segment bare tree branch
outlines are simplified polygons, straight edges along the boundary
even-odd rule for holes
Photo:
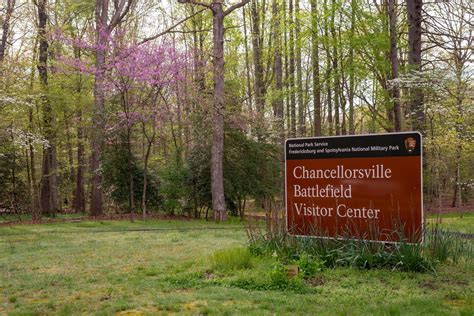
[[[224,16],[228,15],[229,14],[235,10],[241,7],[250,2],[250,0],[242,0],[242,1],[238,3],[233,5],[224,11]]]
[[[111,20],[109,28],[112,29],[123,20],[126,15],[130,10],[132,3],[133,5],[134,0],[121,0]],[[127,5],[124,10],[125,3],[127,3]]]
[[[155,35],[144,39],[138,43],[140,45],[152,40],[156,39],[168,33],[175,28],[188,20],[201,13],[207,9],[202,9],[187,17],[171,26],[167,29]]]
[[[178,0],[179,3],[189,3],[202,6],[204,7],[212,10],[212,6],[210,4],[198,1],[192,0]]]

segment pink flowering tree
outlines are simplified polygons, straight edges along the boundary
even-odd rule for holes
[[[119,140],[125,140],[128,154],[129,186],[129,211],[133,214],[135,208],[133,174],[132,175],[133,162],[132,155],[133,134],[139,127],[146,141],[145,155],[143,155],[144,173],[141,206],[144,218],[146,214],[146,196],[148,165],[151,149],[157,138],[157,133],[166,123],[170,123],[173,135],[173,122],[176,115],[175,105],[182,100],[183,88],[186,84],[185,68],[189,67],[187,55],[183,53],[174,45],[165,41],[158,43],[149,42],[142,44],[129,43],[125,40],[126,34],[121,30],[116,30],[113,35],[107,36],[109,54],[105,63],[104,82],[103,87],[105,96],[111,105],[115,105],[115,110],[108,116],[106,124],[107,143]],[[70,70],[92,75],[96,75],[97,71],[93,62],[63,57],[64,71]],[[55,36],[74,47],[92,51],[104,49],[86,41],[67,38],[58,32]]]

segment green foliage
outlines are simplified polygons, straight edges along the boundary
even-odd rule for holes
[[[223,249],[215,252],[211,257],[211,261],[213,269],[221,271],[226,271],[251,268],[252,266],[251,258],[252,258],[250,251],[246,248],[231,248],[227,249]]]
[[[279,155],[277,147],[269,144],[259,143],[247,137],[243,132],[233,129],[227,129],[225,136],[224,161],[224,183],[226,203],[228,208],[232,213],[236,214],[238,210],[238,206],[248,197],[259,198],[270,196],[276,193],[279,187]],[[194,203],[199,206],[211,206],[211,183],[210,160],[210,147],[205,145],[199,145],[195,147],[188,160],[188,166],[189,170],[185,182],[189,189],[189,203]]]
[[[105,187],[109,193],[111,199],[123,209],[128,208],[129,198],[129,181],[128,152],[126,146],[114,144],[107,147],[105,151],[103,169]],[[133,179],[133,187],[135,206],[138,206],[142,199],[143,187],[143,177],[144,171],[135,156],[131,156],[131,171]],[[156,175],[148,172],[147,179],[147,206],[149,209],[158,208],[162,202],[162,198],[159,192],[160,182]]]
[[[269,271],[269,275],[271,282],[271,284],[278,288],[282,289],[286,288],[289,282],[289,279],[287,275],[285,267],[281,262],[277,261],[272,265],[272,269]]]
[[[313,274],[325,267],[351,267],[361,269],[387,269],[395,271],[426,272],[434,272],[437,264],[449,261],[458,262],[461,258],[472,260],[472,250],[468,243],[458,236],[437,230],[430,233],[424,244],[412,244],[404,242],[393,244],[376,243],[363,240],[339,240],[293,237],[288,235],[283,231],[268,237],[264,236],[254,237],[250,240],[250,252],[264,256],[276,256],[285,262],[295,260],[305,276]]]
[[[266,261],[259,267],[257,269],[256,273],[249,275],[244,275],[237,277],[239,278],[226,281],[220,281],[221,284],[252,291],[281,291],[299,293],[309,293],[314,292],[305,283],[302,279],[297,276],[292,277],[288,276],[286,268],[281,262],[270,260],[271,263],[269,267]],[[267,270],[262,270],[263,268]]]
[[[190,154],[187,163],[189,172],[187,173],[184,181],[185,187],[189,188],[188,204],[194,207],[211,207],[212,204],[211,187],[210,152],[209,147],[199,143]]]
[[[304,252],[302,253],[301,253],[298,260],[297,259],[297,264],[303,277],[310,277],[316,275],[317,273],[322,271],[324,267],[324,262],[321,258],[310,255]]]
[[[449,261],[453,262],[457,262],[465,257],[468,259],[472,260],[474,253],[472,248],[472,244],[465,240],[455,233],[442,230],[435,226],[426,236],[426,244],[427,250],[431,258],[437,262],[444,263]]]
[[[182,185],[186,179],[187,175],[187,171],[184,167],[180,161],[179,156],[179,152],[176,155],[177,158],[172,160],[163,167],[160,173],[160,178],[162,181],[161,192],[164,198],[163,204],[163,208],[166,213],[173,215],[179,211],[183,210],[181,202],[187,194],[187,187]]]
[[[18,211],[19,210],[23,211],[27,209],[29,205],[29,194],[24,176],[21,172],[23,164],[23,158],[20,150],[14,143],[0,135],[0,208],[2,207]]]

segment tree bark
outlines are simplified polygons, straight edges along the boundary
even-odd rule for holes
[[[222,221],[226,220],[227,216],[225,205],[223,174],[224,129],[224,37],[224,15],[222,3],[217,0],[214,0],[212,5],[213,15],[213,60],[214,64],[213,71],[214,82],[213,113],[213,139],[211,157],[211,181],[212,201],[214,217],[215,221]]]
[[[394,80],[398,78],[398,56],[397,33],[397,14],[396,10],[397,0],[388,0],[389,31],[390,37],[390,51],[391,75],[391,79]],[[400,89],[398,85],[394,84],[391,89],[391,96],[393,104],[394,129],[397,133],[401,131],[401,119],[400,96]]]
[[[351,18],[350,37],[349,60],[350,65],[349,68],[350,73],[349,74],[349,130],[349,134],[351,135],[355,134],[355,127],[354,108],[355,86],[355,77],[354,54],[354,40],[355,32],[356,4],[356,0],[351,0]]]
[[[324,11],[325,21],[324,25],[326,56],[326,78],[327,100],[327,108],[328,114],[327,112],[328,126],[328,134],[333,136],[334,132],[333,116],[332,97],[332,73],[330,65],[331,65],[331,58],[329,36],[329,10],[327,0],[324,0]]]
[[[102,150],[105,144],[105,96],[104,92],[105,74],[105,53],[107,45],[107,33],[108,29],[107,25],[109,0],[97,0],[95,10],[96,36],[95,64],[96,70],[94,84],[94,110],[92,120],[94,128],[91,129],[91,149],[90,170],[92,174],[91,185],[91,191],[90,214],[95,217],[103,214],[102,167]]]
[[[262,54],[262,47],[264,42],[263,33],[260,27],[261,23],[260,18],[260,12],[262,11],[258,3],[258,0],[253,0],[251,4],[252,39],[254,66],[254,89],[258,124],[256,127],[257,137],[258,141],[262,140],[263,131],[262,130],[263,125],[259,123],[262,122],[264,115],[265,97],[266,91],[264,81],[264,72]]]
[[[298,104],[298,135],[303,137],[306,133],[305,114],[305,105],[303,96],[302,61],[302,47],[301,30],[301,26],[300,9],[299,0],[295,0],[295,52],[296,74],[296,88]]]
[[[312,49],[311,54],[312,61],[313,93],[314,115],[314,136],[321,136],[321,127],[322,123],[321,116],[321,91],[320,80],[319,57],[319,33],[317,17],[318,8],[317,4],[317,0],[311,0],[311,31]]]
[[[73,202],[73,207],[76,212],[85,213],[85,200],[84,177],[85,172],[84,168],[85,164],[84,151],[84,141],[85,143],[82,118],[83,115],[82,110],[81,93],[82,95],[82,76],[80,73],[77,75],[76,90],[76,119],[77,125],[76,129],[77,141],[77,165],[75,181],[76,181],[76,186],[74,191]],[[79,48],[74,48],[74,55],[76,59],[81,59],[81,52]]]
[[[272,7],[273,31],[274,46],[273,55],[274,86],[276,96],[273,100],[273,108],[275,123],[275,133],[278,133],[277,140],[280,145],[280,170],[282,178],[281,189],[281,196],[283,202],[284,200],[284,186],[285,184],[283,175],[284,167],[285,150],[284,145],[285,138],[284,119],[283,81],[282,57],[281,52],[282,48],[281,41],[280,6],[279,0],[272,0]]]
[[[15,5],[16,0],[7,0],[6,11],[4,17],[3,15],[2,24],[2,35],[0,43],[0,74],[2,74],[2,65],[5,55],[7,44],[8,39],[10,31],[10,21],[14,11]]]
[[[293,0],[289,0],[289,14],[288,23],[289,39],[288,43],[289,49],[289,86],[290,115],[291,126],[290,127],[290,137],[296,137],[297,130],[296,113],[296,107],[295,84],[295,47],[294,24],[294,19]]]
[[[421,42],[422,30],[421,26],[422,18],[422,4],[423,0],[406,0],[408,19],[408,61],[410,70],[416,73],[421,72]],[[410,99],[409,104],[411,115],[411,121],[412,129],[424,133],[424,125],[425,117],[423,105],[424,99],[423,90],[419,87],[410,87]]]
[[[48,21],[47,4],[47,0],[41,0],[36,3],[38,19],[38,30],[39,48],[37,69],[39,74],[40,84],[42,92],[41,101],[43,112],[43,131],[45,139],[48,141],[48,145],[44,146],[43,151],[42,176],[41,183],[40,202],[42,213],[54,215],[57,210],[57,186],[55,156],[55,143],[53,125],[53,115],[51,105],[48,96],[48,70],[47,68],[49,44],[47,38],[46,29]]]
[[[147,140],[146,150],[144,158],[144,167],[143,184],[142,199],[141,203],[142,209],[142,216],[144,221],[146,219],[147,211],[147,201],[146,203],[147,197],[148,175],[148,164],[152,146],[155,140],[156,134],[156,117],[157,116],[153,115],[153,132],[150,138],[146,133],[145,122],[142,123],[142,131],[145,136]]]
[[[248,113],[252,113],[253,109],[252,102],[251,79],[251,74],[250,69],[248,40],[246,16],[246,12],[245,8],[242,10],[243,14],[243,18],[244,38],[245,57],[246,77],[247,75],[246,81],[247,97]]]
[[[31,208],[32,220],[41,220],[41,209],[39,199],[40,192],[37,180],[36,166],[35,155],[35,151],[32,140],[28,137],[28,147],[30,168],[30,174],[31,182],[30,186],[31,202]],[[30,71],[30,82],[29,87],[32,91],[34,85],[35,73],[35,63],[38,51],[38,36],[34,41],[33,45],[32,64]],[[29,128],[30,133],[34,133],[33,113],[33,109],[31,106],[28,110],[28,114]]]
[[[335,25],[336,5],[335,0],[332,0],[331,7],[331,15],[330,30],[332,42],[332,69],[334,76],[334,109],[335,129],[336,135],[340,135],[341,133],[340,115],[339,110],[340,110],[339,103],[339,92],[340,86],[339,82],[338,49],[337,45],[338,45]]]

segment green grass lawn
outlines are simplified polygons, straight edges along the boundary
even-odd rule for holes
[[[60,223],[53,224],[0,227],[0,314],[24,315],[75,314],[185,314],[292,314],[354,315],[361,314],[392,315],[404,314],[437,315],[474,315],[474,264],[467,262],[438,266],[437,273],[407,273],[382,270],[359,270],[347,268],[327,269],[322,271],[301,290],[290,288],[283,290],[266,288],[257,282],[272,269],[273,261],[252,256],[250,265],[234,270],[216,269],[212,259],[215,252],[219,250],[246,246],[246,234],[242,225],[236,221],[225,224],[201,221],[151,221],[133,223],[122,221]]]
[[[434,225],[438,224],[441,229],[445,230],[465,233],[474,234],[474,212],[464,212],[461,219],[461,214],[456,212],[437,215],[430,215],[426,220],[428,229]]]

